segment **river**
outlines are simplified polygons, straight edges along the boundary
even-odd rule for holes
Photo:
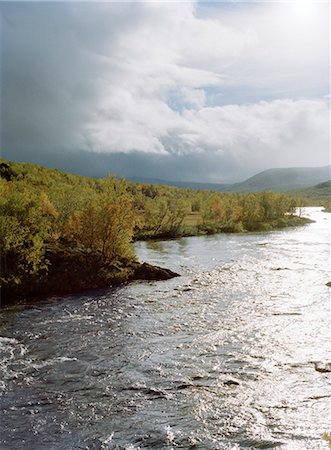
[[[0,311],[0,450],[145,449],[268,449],[311,450],[328,448],[321,435],[330,428],[330,289],[325,285],[330,279],[330,215],[317,208],[307,208],[303,214],[317,221],[307,226],[265,233],[223,234],[166,241],[141,242],[135,243],[138,259],[169,268],[180,273],[182,277],[160,282],[138,282],[112,289],[91,291]]]

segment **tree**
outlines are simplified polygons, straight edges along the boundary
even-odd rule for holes
[[[242,203],[242,220],[245,228],[249,230],[250,229],[254,229],[258,223],[262,221],[263,215],[263,210],[259,200],[258,196],[254,194],[248,194],[243,197]]]
[[[46,250],[46,244],[49,237],[50,224],[47,218],[43,214],[41,206],[40,197],[32,195],[27,188],[21,186],[19,191],[16,186],[0,180],[0,235],[1,267],[0,280],[2,286],[13,283],[17,285],[22,283],[24,278],[35,275],[43,269],[47,270],[48,262],[45,256]]]
[[[131,201],[128,195],[122,195],[110,197],[102,193],[97,203],[92,203],[87,206],[81,211],[76,211],[70,218],[64,228],[64,236],[72,246],[80,249],[85,252],[86,256],[99,256],[101,261],[107,263],[112,262],[119,258],[133,258],[133,252],[131,244],[134,222],[134,218]]]

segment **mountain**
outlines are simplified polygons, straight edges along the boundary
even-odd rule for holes
[[[296,168],[279,168],[266,170],[240,183],[233,184],[229,190],[233,192],[254,192],[267,190],[276,191],[287,191],[293,189],[299,189],[316,185],[330,179],[330,166],[326,166],[322,167],[316,167],[310,168],[306,167]]]
[[[320,201],[329,200],[331,197],[331,180],[324,182],[311,187],[310,187],[288,191],[288,194],[294,195],[302,197]]]
[[[231,184],[205,183],[197,182],[187,182],[173,181],[158,179],[134,177],[128,179],[132,181],[148,184],[157,184],[173,186],[184,188],[188,188],[196,190],[207,190],[229,192],[248,192],[271,191],[281,192],[296,189],[300,189],[316,185],[330,179],[331,166],[325,166],[323,167],[312,167],[282,168],[268,169],[253,176],[242,182]]]

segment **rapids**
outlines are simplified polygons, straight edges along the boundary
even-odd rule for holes
[[[317,221],[306,226],[265,233],[227,234],[135,243],[136,252],[140,260],[166,267],[180,273],[182,277],[160,282],[137,282],[113,289],[99,290],[0,310],[0,450],[143,449],[266,449],[311,450],[328,448],[321,436],[330,426],[330,289],[325,285],[330,279],[330,215],[317,208],[307,208],[303,214]]]

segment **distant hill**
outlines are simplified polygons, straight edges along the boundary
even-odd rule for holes
[[[242,182],[233,184],[204,183],[194,182],[185,182],[156,179],[139,178],[139,177],[130,178],[131,181],[140,182],[148,184],[159,184],[199,190],[203,189],[215,191],[232,192],[248,192],[273,191],[282,192],[295,189],[300,189],[317,185],[330,179],[330,175],[331,167],[329,166],[319,167],[283,168],[269,169],[255,175]]]
[[[317,167],[309,168],[305,167],[301,168],[279,168],[266,170],[240,183],[237,183],[231,186],[230,190],[233,192],[254,192],[267,190],[276,191],[287,191],[293,189],[298,189],[312,186],[330,179],[331,166],[325,166],[323,167]]]
[[[324,182],[311,187],[300,189],[299,189],[288,191],[288,194],[295,195],[301,197],[307,198],[320,201],[329,200],[331,197],[331,180]]]

